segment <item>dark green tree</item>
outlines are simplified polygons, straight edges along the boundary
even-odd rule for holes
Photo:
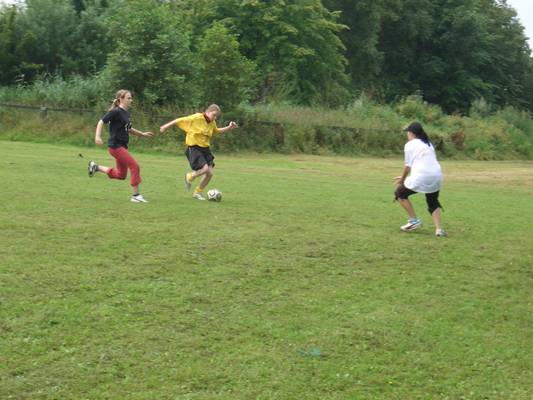
[[[230,34],[229,30],[222,24],[217,22],[210,28],[206,30],[198,46],[199,68],[199,83],[201,87],[202,101],[206,103],[216,102],[226,110],[232,110],[241,103],[250,99],[254,93],[256,80],[256,68],[254,63],[244,57],[239,51],[239,44],[235,35]]]
[[[71,0],[73,6],[75,11],[79,16],[83,10],[84,11],[86,9],[86,5],[84,0]]]
[[[131,0],[127,1],[118,1],[112,6],[111,33],[115,40],[114,51],[109,55],[107,73],[113,86],[131,90],[147,104],[156,104],[171,103],[183,106],[197,105],[199,95],[198,90],[194,85],[194,73],[196,69],[192,53],[189,49],[190,37],[190,28],[183,22],[178,14],[172,12],[169,5],[156,0]]]
[[[491,94],[492,101],[498,105],[511,105],[521,107],[531,106],[530,99],[531,93],[528,87],[528,77],[533,73],[531,51],[527,43],[524,31],[524,27],[520,24],[515,10],[509,7],[506,2],[495,2],[488,0],[481,0],[481,8],[487,16],[487,24],[489,33],[488,46],[490,50],[490,62],[485,65],[480,72],[483,79],[492,83],[494,88]]]
[[[389,100],[396,97],[414,93],[421,90],[420,80],[425,79],[422,75],[428,73],[428,68],[432,73],[439,73],[442,66],[439,57],[432,55],[432,41],[435,23],[433,19],[433,12],[436,6],[431,0],[386,0],[385,8],[382,17],[382,27],[380,33],[378,49],[384,56],[381,77],[383,91]]]
[[[209,28],[212,23],[220,19],[216,14],[216,10],[217,0],[167,0],[173,13],[179,14],[182,19],[191,27],[192,36],[195,40],[191,41],[191,46],[194,50],[199,39],[203,36],[205,30]]]
[[[519,106],[528,103],[528,91],[525,87],[528,78],[531,58],[523,32],[514,12],[505,1],[487,0],[385,0],[368,1],[324,0],[324,4],[331,10],[341,10],[341,22],[350,28],[339,33],[347,48],[346,55],[355,89],[384,93],[388,100],[414,93],[421,93],[426,100],[442,105],[448,111],[465,111],[475,99],[482,98],[496,105],[510,104]]]
[[[16,36],[16,28],[17,8],[13,6],[8,8],[4,8],[0,10],[0,83],[6,84],[13,83],[19,71],[17,65],[19,61],[16,56],[17,39]]]
[[[21,84],[33,79],[38,72],[42,70],[43,66],[32,61],[37,45],[37,41],[34,35],[30,32],[26,32],[19,29],[20,11],[16,6],[11,6],[0,9],[0,84],[4,85]]]
[[[529,55],[523,31],[514,18],[515,14],[505,4],[490,0],[442,0],[438,1],[420,0],[388,0],[388,12],[384,14],[379,48],[385,55],[382,77],[389,100],[419,91],[429,102],[440,104],[447,112],[457,111],[466,112],[474,100],[481,98],[498,105],[523,103],[523,85],[526,73]]]
[[[524,79],[524,88],[523,86],[524,94],[524,98],[526,102],[525,108],[533,115],[533,60],[531,57],[528,65],[527,72]]]
[[[115,40],[110,31],[110,25],[108,19],[108,8],[97,0],[88,0],[84,2],[84,9],[80,14],[78,18],[78,23],[74,31],[71,35],[72,39],[71,42],[72,47],[68,50],[71,55],[69,69],[80,75],[89,75],[97,73],[102,70],[106,63],[109,54]]]
[[[348,95],[347,87],[348,77],[345,71],[346,61],[343,55],[344,47],[337,34],[345,27],[337,22],[338,14],[329,12],[322,4],[320,0],[280,0],[260,1],[238,0],[220,0],[215,2],[217,19],[225,21],[238,36],[241,50],[246,57],[258,65],[261,80],[259,96],[259,100],[288,100],[302,104],[320,104],[338,105],[345,101]]]
[[[23,32],[22,36],[26,34],[38,39],[38,45],[33,50],[31,62],[37,64],[43,65],[44,71],[53,74],[58,73],[66,75],[73,73],[72,64],[73,55],[71,50],[74,46],[73,41],[73,32],[75,32],[78,19],[71,2],[68,0],[26,0],[26,7],[20,17],[20,28]]]
[[[340,11],[340,17],[339,22],[348,27],[338,33],[346,48],[345,56],[348,62],[347,71],[349,72],[354,90],[374,92],[381,86],[380,77],[384,55],[378,48],[382,20],[384,13],[385,0],[323,0],[324,5],[331,11]]]

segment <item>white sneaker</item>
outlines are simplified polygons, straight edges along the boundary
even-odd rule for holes
[[[400,227],[401,230],[407,232],[415,230],[421,227],[422,225],[422,224],[421,220],[417,219],[413,221],[408,221],[408,223]]]
[[[88,165],[88,175],[89,177],[93,177],[96,173],[98,169],[98,165],[93,161],[91,160]]]
[[[195,192],[192,197],[197,200],[206,200],[206,199],[201,193]]]
[[[140,203],[148,203],[148,201],[140,194],[136,195],[132,195],[132,196],[130,200],[131,202]]]
[[[438,237],[446,237],[447,235],[447,233],[442,229],[438,229],[437,231],[436,229],[436,234],[434,234]]]

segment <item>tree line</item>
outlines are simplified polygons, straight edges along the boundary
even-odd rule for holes
[[[348,104],[363,93],[384,102],[391,102],[412,94],[420,95],[429,102],[440,105],[446,112],[467,113],[473,103],[481,100],[498,107],[509,106],[533,110],[533,60],[523,29],[514,10],[503,0],[143,0],[27,0],[15,6],[3,6],[0,10],[0,86],[24,86],[48,79],[85,79],[100,87],[131,89],[145,105],[177,105],[181,107],[196,107],[207,101],[217,101],[228,110],[244,102],[258,103],[285,102],[292,104],[336,107]]]

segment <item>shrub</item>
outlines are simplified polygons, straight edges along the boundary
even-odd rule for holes
[[[395,106],[396,111],[402,116],[411,120],[417,120],[423,123],[438,123],[443,118],[444,114],[440,107],[428,103],[423,100],[422,96],[418,95],[413,95],[405,98]]]
[[[515,127],[519,129],[523,132],[528,136],[533,138],[533,120],[528,112],[518,110],[509,106],[502,109],[495,113],[495,118],[504,120],[511,124]]]
[[[398,114],[392,106],[381,106],[363,97],[348,107],[332,110],[317,108],[294,107],[287,104],[275,104],[256,106],[242,105],[236,110],[223,113],[219,123],[222,127],[230,120],[238,121],[240,128],[217,138],[213,143],[214,150],[225,152],[245,151],[324,154],[332,153],[346,155],[401,156],[406,137],[401,128],[413,119],[405,117],[410,113]],[[0,101],[4,101],[12,96],[18,101],[26,100],[30,103],[63,106],[66,101],[79,108],[98,103],[90,113],[49,111],[47,119],[42,119],[38,110],[22,110],[0,107],[1,137],[5,139],[62,142],[77,145],[93,145],[94,125],[107,108],[110,97],[106,94],[105,104],[99,99],[106,90],[94,87],[96,78],[86,79],[79,78],[63,81],[58,79],[45,81],[30,87],[0,88]],[[510,108],[506,108],[484,118],[477,115],[462,117],[458,115],[442,116],[432,123],[424,122],[424,126],[440,157],[471,158],[483,160],[512,158],[533,159],[533,122],[529,114]],[[156,130],[161,123],[195,110],[170,108],[145,111],[136,103],[133,112],[136,128]],[[184,142],[182,134],[157,135],[150,142],[132,137],[135,148],[153,151],[180,152]],[[421,111],[434,110],[422,104]],[[419,107],[420,102],[407,103]]]
[[[472,116],[484,117],[488,117],[494,110],[493,111],[493,106],[489,103],[483,98],[480,98],[473,101],[470,108],[469,114]]]
[[[94,107],[100,104],[105,104],[110,103],[113,95],[111,90],[107,87],[104,79],[100,76],[87,77],[75,76],[65,79],[59,76],[55,76],[38,80],[31,85],[23,85],[8,87],[0,87],[0,101],[13,104],[38,105],[45,105],[49,107],[57,107],[80,108],[84,109]]]

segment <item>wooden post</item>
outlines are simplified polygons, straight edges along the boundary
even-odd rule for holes
[[[47,107],[43,106],[41,106],[40,109],[40,114],[41,118],[45,119],[47,116]]]

